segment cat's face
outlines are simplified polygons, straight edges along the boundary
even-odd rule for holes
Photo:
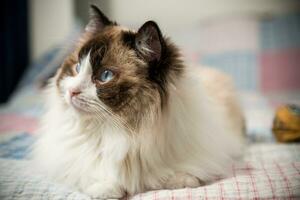
[[[85,33],[82,37],[79,46],[65,61],[56,76],[56,84],[65,104],[72,109],[81,114],[86,114],[103,119],[109,116],[116,116],[133,128],[138,127],[140,122],[147,114],[160,112],[164,104],[166,104],[168,95],[168,77],[173,73],[172,77],[180,74],[181,70],[176,49],[167,43],[162,36],[158,27],[154,22],[146,22],[137,32],[126,30],[107,19],[96,6],[92,6],[93,15]],[[176,65],[173,70],[171,65]]]

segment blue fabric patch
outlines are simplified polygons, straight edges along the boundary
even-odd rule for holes
[[[252,52],[232,51],[233,52],[227,52],[216,54],[208,55],[204,55],[201,59],[201,64],[209,66],[225,72],[233,77],[233,79],[238,89],[247,90],[257,90],[259,85],[258,74],[259,73],[258,68],[258,59],[256,53]]]
[[[9,140],[4,142],[0,143],[0,156],[1,158],[20,159],[24,159],[27,154],[28,156],[28,153],[29,149],[33,142],[33,138],[31,135],[24,133],[21,134],[16,136],[15,136]]]
[[[260,25],[260,38],[261,48],[264,49],[274,49],[295,48],[300,47],[300,14],[294,14],[296,15],[292,15],[282,16],[276,17],[269,20],[264,20]]]

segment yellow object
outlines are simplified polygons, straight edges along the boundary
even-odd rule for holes
[[[282,142],[293,142],[300,141],[300,107],[295,105],[286,105],[278,108],[273,122],[273,127],[272,129],[277,141]]]

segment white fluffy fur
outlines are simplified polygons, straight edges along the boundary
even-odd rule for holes
[[[86,58],[78,76],[65,78],[62,84],[65,91],[65,96],[61,98],[53,81],[47,92],[46,102],[47,106],[47,112],[44,116],[39,138],[33,149],[33,156],[37,169],[41,169],[56,181],[65,183],[93,196],[104,198],[117,198],[124,195],[124,190],[131,194],[151,189],[172,188],[188,186],[198,186],[193,178],[197,177],[202,181],[208,181],[213,179],[215,175],[220,175],[226,173],[226,169],[232,162],[232,157],[241,152],[239,136],[241,131],[231,127],[236,121],[228,115],[226,106],[202,86],[210,82],[200,78],[198,71],[191,67],[187,69],[182,79],[177,81],[175,85],[170,86],[169,106],[165,113],[157,115],[154,120],[145,121],[139,133],[128,133],[124,127],[115,120],[109,119],[95,120],[92,116],[78,112],[71,106],[68,91],[71,87],[79,87],[85,97],[101,103],[97,100],[95,87],[90,80],[91,67]],[[81,102],[79,106],[86,107]],[[226,90],[226,85],[221,90]]]

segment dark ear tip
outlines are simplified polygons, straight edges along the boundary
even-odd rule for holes
[[[157,25],[157,23],[155,21],[151,20],[147,21],[143,24],[150,24]]]
[[[101,24],[106,25],[117,24],[112,22],[111,22],[99,8],[98,6],[94,4],[90,4],[90,19],[96,19],[94,18],[98,19],[101,23]]]
[[[89,8],[91,11],[98,10],[100,9],[94,4],[90,4]]]
[[[89,9],[91,14],[98,13],[102,13],[97,5],[93,4],[90,4],[90,8]]]
[[[152,20],[150,20],[146,22],[141,26],[144,27],[151,26],[157,28],[155,29],[159,29],[159,28],[158,24],[154,21]]]
[[[93,9],[98,7],[94,4],[90,4],[90,8],[94,8]]]

